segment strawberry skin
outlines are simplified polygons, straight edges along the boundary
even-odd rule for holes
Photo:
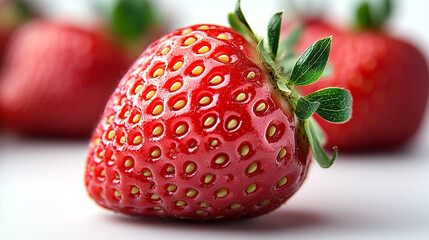
[[[129,62],[115,46],[102,35],[95,31],[86,30],[60,23],[39,20],[31,22],[19,29],[11,39],[8,53],[5,57],[5,63],[0,82],[0,114],[5,127],[20,133],[31,135],[46,136],[76,137],[87,136],[92,132],[105,106],[105,102],[113,91],[118,81],[126,70]]]
[[[298,52],[302,52],[308,44],[322,36],[333,35],[335,39],[330,58],[330,62],[334,72],[329,76],[314,84],[299,88],[304,95],[327,86],[337,86],[345,88],[351,92],[354,101],[353,116],[349,121],[341,125],[330,124],[320,118],[316,118],[328,136],[327,147],[331,147],[335,145],[344,150],[356,151],[389,148],[395,147],[405,143],[415,134],[421,124],[428,100],[429,82],[428,66],[422,54],[414,47],[408,43],[389,36],[382,32],[374,31],[351,32],[337,28],[321,20],[308,20],[305,25],[297,48]]]
[[[246,41],[242,35],[229,28],[213,25],[195,25],[190,27],[176,30],[154,43],[141,55],[121,81],[108,103],[102,118],[93,135],[88,152],[85,179],[88,193],[99,205],[117,212],[139,216],[154,216],[195,220],[229,219],[262,215],[278,207],[297,191],[305,178],[311,158],[308,143],[303,134],[288,103],[273,86],[272,79],[259,57],[255,46]]]

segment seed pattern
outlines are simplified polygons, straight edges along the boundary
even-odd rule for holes
[[[246,170],[248,174],[254,173],[257,169],[258,168],[258,164],[255,162],[251,163],[248,167],[247,170]]]
[[[206,96],[202,98],[201,98],[199,102],[200,105],[206,105],[210,103],[211,102],[211,98],[207,96]]]
[[[218,165],[225,163],[226,159],[226,156],[224,155],[220,155],[216,157],[214,162],[217,164],[220,164]]]
[[[217,139],[213,139],[210,143],[211,146],[213,147],[218,146],[219,142],[219,140]]]
[[[167,54],[170,50],[172,48],[168,47],[165,47],[161,52],[162,56],[163,55]]]
[[[160,68],[159,68],[154,72],[153,77],[155,78],[163,75],[164,73],[164,69]]]
[[[204,122],[204,126],[207,127],[213,125],[215,121],[215,118],[212,116],[210,116],[206,118]]]
[[[287,179],[288,178],[284,177],[282,179],[281,178],[277,184],[277,187],[280,187],[286,184],[287,183]]]
[[[193,162],[191,162],[187,164],[185,170],[186,173],[190,173],[194,171],[196,167],[195,163]]]
[[[126,160],[124,164],[124,167],[129,168],[133,166],[134,164],[134,163],[133,159],[130,159],[130,158]]]
[[[161,150],[158,148],[154,148],[151,153],[151,157],[156,158],[160,156],[161,154]]]
[[[246,193],[248,194],[253,193],[256,189],[256,184],[254,183],[251,184],[246,187]]]
[[[194,43],[196,40],[194,37],[190,37],[186,39],[184,43],[185,46],[188,46]]]
[[[204,182],[205,184],[210,183],[213,179],[213,175],[209,174],[206,174],[204,177]]]
[[[134,93],[136,94],[141,91],[141,90],[143,87],[143,85],[139,85],[135,88]]]
[[[239,93],[235,99],[235,101],[240,102],[244,101],[246,98],[246,94],[244,93],[240,93],[240,95]]]
[[[228,193],[228,189],[226,188],[222,188],[218,190],[216,194],[216,197],[221,198],[227,197],[226,196]]]
[[[229,130],[233,129],[237,127],[238,123],[237,119],[232,119],[228,121],[227,128]]]
[[[266,108],[266,104],[263,102],[262,102],[258,104],[255,109],[256,112],[261,112],[265,110]]]
[[[140,192],[139,188],[138,188],[134,186],[133,186],[131,190],[131,194],[134,195],[139,193]]]
[[[222,56],[217,57],[218,60],[224,63],[228,63],[230,60],[229,56],[225,55],[220,55]]]
[[[175,132],[177,135],[181,135],[185,133],[187,130],[187,126],[184,124],[179,125],[176,129]]]
[[[247,79],[249,79],[249,80],[254,78],[256,74],[252,71],[247,74]]]
[[[192,75],[197,76],[201,74],[202,74],[203,70],[204,70],[202,66],[196,66],[191,72]]]
[[[137,136],[133,139],[133,144],[135,144],[136,145],[141,143],[143,139],[142,136],[139,135]]]
[[[186,101],[182,99],[182,100],[177,101],[172,108],[177,110],[182,108],[186,105]]]
[[[222,82],[222,77],[220,76],[216,76],[212,78],[209,83],[215,85],[216,85]]]
[[[225,34],[219,34],[217,37],[218,39],[229,40],[229,37]]]
[[[234,203],[230,205],[230,209],[235,210],[240,208],[241,206],[241,204],[239,203]]]
[[[115,135],[115,131],[114,130],[110,130],[112,131],[109,131],[107,138],[110,140],[112,140],[113,139]]]
[[[242,157],[243,155],[243,157],[247,155],[250,151],[250,147],[249,146],[245,144],[246,145],[243,145],[240,149],[240,153]]]
[[[171,86],[170,91],[170,92],[174,92],[181,88],[182,84],[181,82],[176,82]]]
[[[207,46],[204,46],[200,48],[197,52],[200,54],[206,53],[211,49]]]
[[[133,119],[133,121],[132,119],[133,123],[136,123],[140,121],[141,115],[140,114],[136,114]]]
[[[174,64],[173,69],[175,71],[176,71],[182,67],[183,63],[182,61],[178,61],[178,62]]]
[[[149,91],[146,95],[146,100],[148,100],[152,98],[154,96],[156,92],[153,90]]]
[[[197,191],[194,189],[189,189],[186,194],[187,197],[193,197],[197,195]]]
[[[152,132],[153,137],[154,136],[157,136],[161,134],[162,134],[163,131],[163,127],[161,126],[156,126]]]
[[[275,126],[270,126],[267,131],[268,138],[269,137],[271,137],[276,133],[277,129]]]
[[[156,116],[154,115],[158,115],[162,113],[163,109],[163,105],[159,104],[161,105],[157,105],[154,109],[153,108],[152,115]]]

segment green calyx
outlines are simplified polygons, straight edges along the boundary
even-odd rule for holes
[[[288,100],[307,135],[314,157],[321,167],[326,168],[330,167],[335,160],[338,153],[336,146],[332,157],[328,156],[321,145],[324,141],[324,136],[322,131],[311,116],[315,113],[327,121],[332,122],[339,123],[347,121],[351,115],[352,100],[350,94],[347,90],[340,88],[328,88],[320,90],[303,97],[294,90],[294,86],[308,85],[317,81],[323,75],[328,60],[331,48],[332,37],[327,37],[317,41],[307,48],[301,56],[296,56],[292,50],[292,46],[298,41],[301,30],[300,26],[294,30],[284,39],[280,41],[280,36],[282,17],[282,12],[275,13],[269,22],[266,42],[255,34],[246,20],[240,6],[240,0],[238,0],[236,7],[235,12],[229,14],[229,21],[231,26],[236,30],[240,32],[250,40],[257,43],[257,49],[262,60],[273,75],[278,87],[284,94],[286,99]]]
[[[364,0],[359,3],[355,16],[355,25],[360,29],[381,29],[384,25],[391,15],[392,11],[392,0]]]
[[[100,0],[93,0],[92,6],[105,21],[107,29],[119,42],[126,46],[137,47],[133,45],[140,46],[142,41],[163,25],[163,20],[161,14],[156,6],[156,2],[151,0],[114,0],[110,1]]]

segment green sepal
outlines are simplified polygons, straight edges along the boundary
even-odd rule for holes
[[[350,94],[347,90],[340,88],[326,88],[310,94],[304,97],[310,102],[316,102],[320,103],[319,107],[317,108],[316,112],[319,116],[328,121],[337,123],[344,122],[350,119],[352,110],[351,106],[352,104],[352,99]]]
[[[282,77],[277,79],[276,78],[277,85],[279,89],[285,92],[289,92],[292,91],[288,88],[286,79]]]
[[[378,1],[361,1],[358,6],[356,11],[355,20],[357,27],[364,29],[378,29],[382,28],[386,21],[390,18],[392,11],[392,0],[380,0]]]
[[[317,81],[321,76],[327,63],[331,49],[332,37],[328,37],[319,40],[314,43],[304,51],[297,61],[292,71],[289,83],[300,86],[303,85],[308,85],[313,83]]]
[[[307,136],[309,140],[309,144],[315,159],[322,168],[329,168],[334,162],[338,154],[338,150],[337,147],[333,147],[334,152],[332,157],[330,159],[326,153],[321,145],[319,138],[319,134],[320,134],[314,125],[314,121],[311,119],[304,121],[304,126]]]
[[[297,104],[295,113],[299,120],[305,120],[311,117],[314,112],[316,112],[316,111],[320,105],[320,103],[318,102],[311,102],[305,98],[301,97],[299,97]]]
[[[111,14],[111,25],[113,31],[123,39],[134,40],[139,38],[151,28],[157,21],[157,15],[154,8],[148,0],[116,0],[113,7]]]
[[[241,0],[238,0],[235,7],[235,14],[237,18],[244,26],[249,33],[249,35],[254,37],[256,40],[256,36],[255,34],[248,23],[241,9]]]
[[[260,40],[257,46],[257,49],[260,56],[265,64],[273,71],[275,71],[275,68],[276,64],[272,56],[268,53],[264,47],[264,40]]]
[[[236,14],[234,13],[229,13],[228,16],[228,21],[231,27],[235,30],[236,30],[242,34],[246,36],[248,36],[248,31],[243,28],[244,27],[242,23],[240,23],[238,19]]]
[[[269,47],[274,60],[276,59],[277,54],[279,45],[279,41],[281,28],[282,19],[282,15],[284,11],[280,11],[280,12],[275,13],[270,20],[268,26],[267,34]]]

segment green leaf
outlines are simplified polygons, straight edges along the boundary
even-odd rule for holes
[[[112,28],[115,33],[124,38],[133,40],[139,38],[143,34],[148,31],[157,20],[157,17],[153,7],[148,0],[117,0],[113,8],[111,19]]]
[[[314,112],[316,112],[316,111],[320,105],[320,103],[318,102],[311,102],[305,98],[301,97],[298,100],[295,113],[299,120],[305,120],[311,117]]]
[[[255,34],[248,23],[241,9],[241,0],[238,0],[236,4],[235,10],[235,14],[240,22],[243,24],[252,36],[255,36]]]
[[[258,42],[257,48],[258,52],[264,63],[268,65],[268,67],[269,67],[274,71],[276,64],[274,60],[270,54],[265,50],[264,45],[264,41],[262,40]]]
[[[328,37],[323,39],[319,40],[314,43],[304,51],[304,53],[300,56],[293,69],[289,82],[295,85],[307,85],[316,82],[321,76],[327,63],[331,49],[332,37]]]
[[[347,121],[351,116],[352,107],[351,109],[352,102],[351,95],[347,90],[339,88],[326,88],[313,93],[304,97],[311,102],[317,102],[321,104],[315,112],[324,119],[330,122],[334,122],[338,123]]]
[[[274,59],[276,59],[279,43],[280,33],[281,27],[283,10],[274,14],[270,20],[268,26],[268,30],[267,34],[268,38],[268,43],[272,54]]]
[[[329,168],[334,162],[337,156],[338,152],[337,147],[333,147],[334,153],[332,157],[333,158],[328,157],[326,153],[320,143],[320,139],[318,138],[319,134],[315,129],[314,122],[311,120],[305,120],[304,123],[304,127],[308,137],[311,150],[315,159],[322,168]]]

